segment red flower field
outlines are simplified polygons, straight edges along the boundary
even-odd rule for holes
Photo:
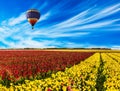
[[[4,79],[13,80],[19,80],[21,77],[30,79],[31,78],[38,77],[39,79],[39,76],[45,77],[51,73],[51,72],[64,71],[66,67],[70,67],[76,64],[81,63],[79,62],[87,58],[93,54],[95,53],[91,52],[74,52],[56,51],[45,51],[31,50],[25,51],[27,50],[10,50],[6,51],[0,51],[0,75],[4,81]]]

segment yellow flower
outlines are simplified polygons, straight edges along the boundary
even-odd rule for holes
[[[10,91],[14,91],[14,87],[12,86],[10,86]]]
[[[72,87],[72,91],[81,91],[79,89],[73,88]]]
[[[62,88],[63,91],[67,91],[66,87],[67,88],[68,87],[64,86]]]

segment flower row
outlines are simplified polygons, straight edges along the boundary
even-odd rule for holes
[[[116,56],[112,57],[104,53],[102,53],[102,59],[105,64],[104,65],[104,69],[103,74],[105,75],[105,79],[104,86],[106,90],[111,91],[118,91],[115,89],[120,89],[120,65],[115,59],[114,61],[115,57]]]

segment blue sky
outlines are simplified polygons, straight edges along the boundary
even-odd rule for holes
[[[108,48],[116,48],[120,49],[120,0],[1,0],[0,7],[0,14],[1,18],[0,19],[0,48],[51,48],[55,47],[56,48],[64,48],[62,47],[71,48],[79,48],[77,47],[84,48],[98,47],[103,48],[103,47]],[[33,8],[40,10],[41,16],[38,22],[35,26],[34,30],[31,29],[31,25],[28,22],[26,18],[26,11],[30,9]]]

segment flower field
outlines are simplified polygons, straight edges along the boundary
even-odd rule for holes
[[[119,91],[120,87],[120,53],[107,53],[79,52],[75,52],[53,51],[39,51],[41,52],[35,51],[25,51],[27,52],[20,51],[16,53],[17,52],[10,52],[12,51],[8,52],[7,51],[8,55],[5,54],[5,52],[0,52],[0,68],[0,74],[1,78],[0,83],[0,91]]]
[[[66,67],[70,67],[75,64],[78,64],[80,61],[85,60],[85,59],[93,54],[93,52],[86,53],[84,52],[68,52],[60,51],[62,52],[56,51],[25,51],[19,50],[21,51],[0,51],[0,74],[2,81],[3,84],[9,86],[9,83],[12,82],[21,82],[25,80],[23,79],[35,79],[33,78],[39,79],[48,77],[52,74],[50,73],[56,73],[58,71],[64,71]]]

